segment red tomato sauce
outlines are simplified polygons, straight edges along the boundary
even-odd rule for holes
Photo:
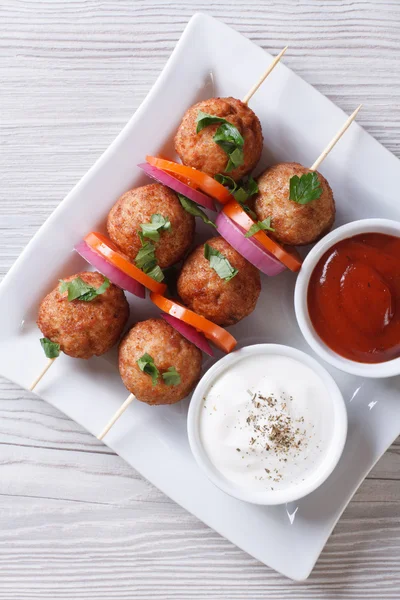
[[[366,233],[343,240],[331,247],[320,259],[311,276],[308,288],[308,309],[311,321],[317,334],[333,351],[346,358],[363,363],[380,363],[400,356],[400,238],[380,233]]]

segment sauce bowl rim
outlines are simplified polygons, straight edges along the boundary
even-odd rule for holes
[[[353,375],[370,378],[383,378],[395,376],[400,374],[400,357],[377,363],[362,363],[344,357],[329,348],[316,332],[313,326],[308,312],[307,295],[310,278],[318,262],[325,252],[329,250],[335,243],[362,233],[381,233],[400,237],[400,222],[390,219],[370,218],[353,221],[338,227],[322,238],[311,250],[305,259],[297,278],[294,295],[294,306],[297,322],[305,340],[317,355],[331,365],[343,371]]]
[[[227,494],[240,500],[259,505],[279,505],[298,500],[309,494],[322,485],[333,471],[340,459],[345,445],[347,434],[347,411],[342,394],[334,379],[318,361],[306,353],[296,348],[280,344],[264,343],[244,347],[227,355],[219,360],[203,375],[194,392],[189,407],[187,422],[187,428],[190,447],[195,460],[211,482]],[[239,486],[225,478],[212,463],[203,446],[200,434],[200,413],[203,406],[203,397],[210,384],[214,380],[233,363],[254,354],[280,355],[297,360],[312,369],[321,379],[327,391],[334,413],[334,425],[328,451],[319,469],[319,476],[310,477],[299,483],[295,483],[282,490],[255,491]]]

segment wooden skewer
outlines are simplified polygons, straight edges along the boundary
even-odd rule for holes
[[[310,168],[311,171],[315,171],[330,152],[352,123],[355,119],[358,113],[362,106],[361,103],[352,114],[346,121],[342,127],[339,131],[329,143],[326,147],[321,154]]]
[[[132,403],[132,401],[136,399],[134,395],[132,394],[131,393],[121,406],[116,412],[108,423],[102,431],[97,437],[98,440],[102,440],[114,424],[125,411],[128,406]]]
[[[49,358],[48,362],[36,379],[33,382],[29,388],[30,391],[33,391],[37,385],[52,365],[56,359],[56,357],[54,358]]]
[[[267,69],[264,73],[256,83],[249,91],[243,99],[242,102],[247,105],[249,101],[264,81],[267,77],[272,71],[279,62],[282,57],[288,48],[288,46],[286,46],[273,60]]]

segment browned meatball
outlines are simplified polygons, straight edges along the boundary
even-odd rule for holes
[[[152,215],[159,214],[169,219],[171,226],[169,230],[160,232],[160,240],[154,243],[156,248],[155,255],[160,268],[165,268],[179,261],[185,254],[192,242],[195,228],[195,220],[193,216],[183,209],[176,194],[164,185],[156,183],[129,190],[114,204],[108,216],[107,229],[110,237],[132,262],[142,246],[137,232],[141,230],[140,224],[150,223]]]
[[[321,197],[303,205],[289,199],[289,184],[291,177],[296,175],[300,177],[304,174],[311,172],[308,168],[304,167],[298,163],[279,163],[267,169],[258,179],[259,192],[255,199],[254,208],[258,218],[261,221],[271,216],[271,223],[275,231],[273,235],[280,242],[290,245],[305,245],[315,242],[327,232],[332,227],[335,217],[335,204],[332,191],[327,181],[321,174],[317,172],[322,192]]]
[[[183,399],[192,391],[200,377],[201,372],[202,356],[201,351],[162,319],[151,318],[136,324],[126,335],[121,342],[119,350],[119,368],[121,377],[126,388],[139,400],[152,405],[173,404]],[[150,375],[140,370],[137,361],[146,353],[150,355],[160,373],[156,384],[154,386]],[[181,379],[179,385],[167,385],[161,375],[173,366],[179,374]]]
[[[234,324],[250,314],[255,308],[261,289],[260,275],[258,270],[237,252],[230,244],[220,237],[213,237],[207,243],[216,249],[228,259],[233,268],[238,269],[238,273],[229,281],[220,278],[216,271],[210,267],[210,262],[204,257],[204,245],[197,247],[186,260],[179,277],[177,287],[178,293],[184,304],[194,311],[221,326],[226,326]]]
[[[202,111],[212,115],[224,118],[238,129],[244,139],[244,163],[227,174],[236,181],[252,171],[260,159],[263,146],[263,136],[260,121],[253,111],[245,104],[237,99],[229,97],[227,98],[212,98],[200,102],[192,106],[185,114],[175,137],[175,149],[184,164],[195,168],[213,176],[219,173],[224,173],[228,162],[227,153],[212,139],[220,124],[216,124],[206,127],[200,132],[196,134],[198,112]]]
[[[129,306],[123,291],[111,283],[106,291],[91,301],[84,301],[77,299],[70,302],[67,298],[68,292],[61,293],[58,286],[44,298],[40,305],[37,324],[44,336],[59,344],[63,352],[71,357],[87,359],[95,355],[97,356],[105,353],[116,343],[121,335],[129,315]],[[97,272],[82,272],[63,279],[67,282],[79,277],[87,284],[97,289],[103,284],[105,277]]]

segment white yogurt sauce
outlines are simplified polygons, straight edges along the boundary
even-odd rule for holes
[[[262,354],[244,358],[229,366],[215,379],[206,392],[200,414],[200,438],[205,451],[214,467],[227,479],[241,487],[256,491],[269,490],[283,490],[303,481],[314,473],[323,462],[328,450],[333,428],[333,411],[327,390],[322,380],[310,367],[295,359],[279,355]]]

